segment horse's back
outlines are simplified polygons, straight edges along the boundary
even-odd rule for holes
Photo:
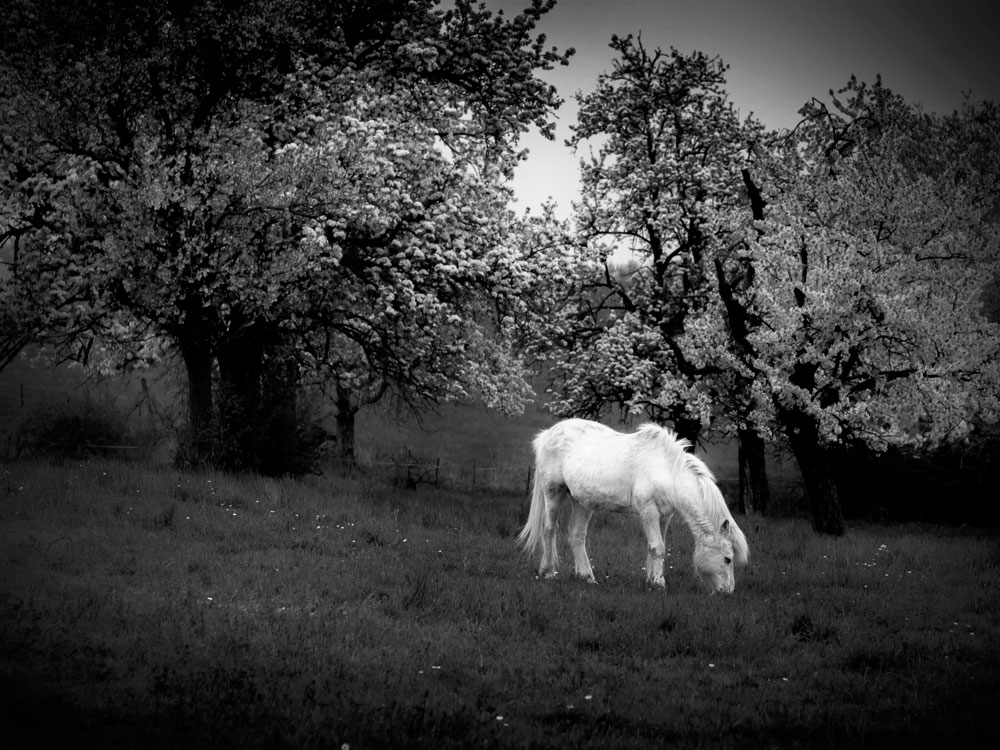
[[[574,418],[563,421],[544,431],[536,438],[535,445],[538,470],[545,482],[553,486],[564,485],[577,501],[593,509],[624,510],[631,499],[628,436],[602,424],[587,420]]]
[[[602,435],[619,435],[615,430],[600,423],[580,418],[571,418],[562,421],[540,432],[534,440],[535,453],[539,460],[546,458],[550,459],[556,456],[564,457],[570,453],[574,447],[589,438]]]

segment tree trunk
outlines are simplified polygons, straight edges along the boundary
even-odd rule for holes
[[[207,348],[195,345],[185,345],[181,343],[180,349],[185,365],[188,383],[188,435],[178,447],[177,461],[199,466],[210,462],[213,454],[214,432],[214,409],[212,387],[212,370],[213,360]]]
[[[217,429],[213,391],[213,369],[215,361],[214,351],[205,330],[212,330],[211,320],[199,297],[192,295],[181,304],[182,316],[180,323],[171,332],[184,360],[188,382],[188,434],[180,441],[176,458],[178,463],[200,466],[213,462],[215,456]]]
[[[749,486],[747,475],[748,468],[744,456],[744,450],[742,442],[738,439],[737,443],[738,447],[738,480],[739,484],[738,501],[738,511],[743,515],[747,514],[749,506],[752,507],[752,498],[749,498],[750,502],[748,507]]]
[[[355,440],[355,418],[359,408],[352,403],[349,390],[338,381],[336,385],[336,405],[337,409],[336,420],[338,457],[345,467],[354,467],[356,463]]]
[[[218,354],[220,381],[219,408],[220,442],[217,461],[224,468],[236,471],[254,471],[273,476],[304,473],[312,469],[312,457],[300,438],[297,405],[299,375],[297,361],[279,344],[275,343],[265,330],[248,330],[245,335],[222,346]]]
[[[226,343],[218,352],[220,381],[219,408],[220,441],[218,461],[221,467],[232,471],[256,470],[260,462],[260,448],[262,440],[261,381],[263,367],[263,346],[251,336]]]
[[[819,444],[818,433],[815,423],[809,418],[801,415],[795,415],[784,420],[792,451],[797,461],[810,503],[813,526],[818,533],[839,536],[845,534],[845,523],[829,451]]]
[[[740,491],[741,503],[746,488],[750,501],[750,506],[757,512],[762,514],[766,513],[770,504],[770,496],[769,485],[766,469],[766,457],[764,441],[754,429],[739,429],[738,434],[740,461]],[[741,508],[745,513],[745,508]]]
[[[264,432],[260,437],[261,452],[259,470],[263,473],[273,476],[290,474],[299,475],[311,470],[313,462],[312,446],[301,440],[298,407],[299,370],[297,361],[278,346],[269,352],[264,365],[262,381],[262,410],[261,428]]]
[[[696,446],[701,428],[701,423],[699,420],[691,419],[685,416],[674,415],[671,420],[674,426],[677,436],[688,441],[691,445],[692,452]]]

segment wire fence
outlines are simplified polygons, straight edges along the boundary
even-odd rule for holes
[[[324,456],[318,463],[320,473],[349,474],[355,473],[377,477],[403,488],[433,487],[470,491],[480,490],[530,494],[535,469],[529,459],[504,463],[419,455],[408,448],[400,447],[397,455],[373,455],[363,450],[356,459],[339,458],[333,455]],[[172,439],[163,439],[144,445],[132,444],[127,440],[116,442],[47,442],[43,444],[28,441],[14,429],[19,418],[42,405],[73,401],[81,398],[81,390],[38,386],[22,383],[0,382],[0,423],[0,453],[0,459],[9,460],[22,456],[43,455],[55,448],[65,453],[75,450],[83,454],[98,454],[134,461],[171,462],[174,452]],[[153,427],[161,436],[173,434],[175,425],[168,412],[153,396],[143,378],[140,389],[111,396],[110,401],[133,426],[138,423]],[[779,474],[770,478],[773,505],[795,510],[800,502],[801,482]],[[717,482],[730,504],[734,504],[740,493],[739,476],[718,476]],[[108,405],[108,393],[99,399]]]
[[[433,459],[396,459],[351,461],[347,459],[330,458],[325,461],[332,471],[343,473],[355,472],[377,474],[397,485],[413,489],[424,486],[465,490],[494,490],[530,494],[534,475],[534,465],[530,463],[513,463],[497,466],[481,464],[475,461],[461,462]],[[802,482],[793,479],[776,476],[769,479],[773,502],[777,506],[797,506]],[[730,504],[734,504],[740,490],[739,475],[728,475],[717,476],[716,481]]]
[[[101,455],[129,460],[170,460],[172,440],[168,439],[147,445],[134,444],[127,439],[119,441],[93,441],[63,431],[53,440],[49,430],[40,441],[40,435],[21,429],[31,414],[51,407],[66,408],[69,414],[78,414],[81,402],[94,402],[95,408],[119,413],[132,429],[142,424],[156,427],[162,437],[174,433],[174,421],[166,413],[170,411],[155,399],[143,379],[139,388],[113,394],[103,393],[97,396],[87,388],[63,388],[39,386],[10,380],[0,383],[0,459],[9,460],[21,457],[42,456],[57,452],[61,455]],[[318,467],[322,472],[341,473],[357,472],[377,476],[399,486],[413,488],[424,486],[469,490],[529,491],[533,470],[531,464],[449,460],[439,457],[428,458],[416,456],[409,448],[401,447],[395,456],[361,456],[353,461],[328,455],[320,459]]]
[[[534,471],[532,464],[489,465],[475,461],[461,462],[439,459],[403,459],[353,460],[338,458],[323,459],[322,466],[341,473],[360,472],[379,475],[397,485],[413,489],[423,486],[469,490],[486,489],[529,493]]]

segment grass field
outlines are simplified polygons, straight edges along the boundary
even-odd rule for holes
[[[143,748],[608,747],[861,747],[992,745],[1000,736],[994,715],[1000,696],[1000,541],[985,530],[860,526],[841,539],[816,538],[804,521],[739,518],[751,545],[751,567],[739,572],[733,596],[704,595],[690,570],[690,535],[680,523],[670,533],[667,590],[650,590],[643,581],[643,538],[632,518],[594,518],[589,545],[600,585],[534,579],[534,565],[514,549],[514,537],[526,513],[525,499],[514,495],[397,489],[374,478],[274,480],[206,473],[186,474],[112,462],[50,464],[21,462],[0,466],[0,708],[7,734],[45,742]]]

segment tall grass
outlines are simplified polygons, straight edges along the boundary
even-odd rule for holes
[[[534,562],[515,552],[513,538],[525,515],[525,499],[514,495],[398,489],[371,478],[270,480],[211,473],[182,474],[105,461],[72,464],[14,463],[0,469],[0,694],[10,726],[42,741],[99,741],[106,747],[626,747],[848,746],[923,745],[998,739],[992,715],[1000,695],[1000,545],[985,532],[927,527],[860,527],[838,540],[815,537],[805,523],[757,518],[739,519],[751,543],[752,566],[738,573],[735,595],[708,597],[691,574],[689,532],[680,524],[669,533],[667,591],[650,590],[643,580],[644,541],[633,519],[596,517],[588,541],[599,585],[573,581],[568,566],[557,581],[537,581]]]

